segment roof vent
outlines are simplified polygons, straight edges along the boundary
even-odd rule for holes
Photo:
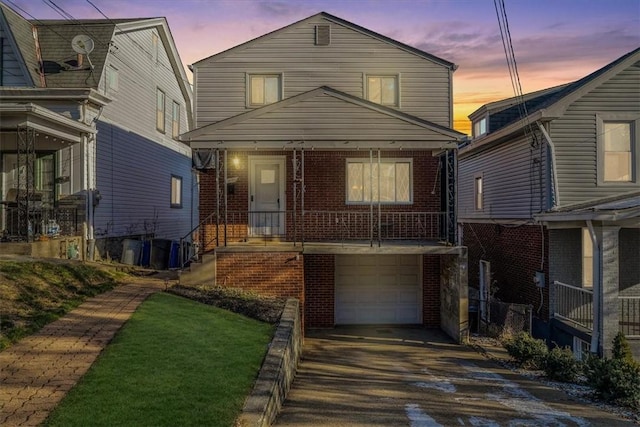
[[[320,46],[329,46],[331,39],[331,29],[330,25],[315,25],[315,45]]]

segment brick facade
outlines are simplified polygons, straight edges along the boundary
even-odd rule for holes
[[[469,263],[469,287],[479,287],[479,260],[485,260],[491,262],[492,286],[498,289],[496,296],[503,301],[508,302],[526,304],[532,304],[534,316],[544,320],[549,319],[549,268],[548,264],[549,248],[549,235],[547,229],[540,226],[530,225],[513,226],[490,223],[465,223],[463,229],[463,245],[468,247]],[[539,287],[538,289],[532,280],[536,271],[545,271],[545,284],[542,297],[542,307]]]
[[[308,213],[305,223],[305,241],[321,241],[340,240],[344,231],[344,226],[333,218],[320,217],[312,212],[329,211],[351,212],[367,214],[371,211],[369,205],[350,205],[346,203],[346,159],[359,158],[369,161],[369,151],[306,151],[304,155],[305,167],[305,209]],[[249,203],[249,156],[284,156],[286,171],[285,194],[286,202],[282,204],[289,211],[293,211],[293,194],[292,151],[281,151],[277,152],[227,152],[228,177],[237,179],[227,197],[228,224],[227,241],[236,242],[246,238],[247,214]],[[406,212],[440,212],[441,208],[438,174],[438,158],[433,156],[430,151],[384,151],[381,158],[408,158],[413,160],[413,203],[408,205],[382,205],[381,212],[401,211]],[[204,170],[200,176],[200,220],[203,220],[216,211],[216,181],[215,170]],[[353,217],[350,232],[368,237],[369,223],[365,216]],[[433,216],[421,221],[420,229],[436,236],[438,231],[437,217]],[[386,230],[390,237],[412,233],[411,224],[405,224],[403,229]],[[293,218],[289,213],[286,218],[287,241],[293,239]],[[204,241],[212,242],[215,235],[215,225],[206,232],[209,238]],[[378,153],[374,153],[374,163]],[[219,238],[224,233],[220,229]],[[297,238],[301,237],[300,231]]]
[[[316,328],[326,328],[334,326],[335,286],[334,287],[335,269],[335,255],[329,254],[319,254],[317,255],[306,255],[304,260],[305,290],[305,303],[306,323],[307,327]]]
[[[423,326],[431,328],[439,328],[441,324],[440,320],[440,257],[436,255],[425,255],[423,258],[423,264],[422,268],[423,272],[422,304],[423,316]]]
[[[266,253],[255,252],[216,253],[216,276],[218,285],[252,291],[265,296],[278,297],[296,297],[300,302],[300,306],[304,320],[305,295],[304,290],[304,265],[303,256],[295,252],[272,252]]]

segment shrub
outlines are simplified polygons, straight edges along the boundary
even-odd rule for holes
[[[521,332],[504,341],[504,346],[511,357],[524,368],[538,369],[543,366],[543,362],[548,352],[548,349],[544,340],[532,338],[527,332]]]
[[[547,354],[543,365],[546,376],[553,380],[565,382],[576,382],[581,372],[581,363],[575,359],[573,353],[569,347],[565,347],[563,348],[556,346]]]
[[[612,356],[614,359],[623,360],[631,363],[635,361],[632,354],[631,348],[625,336],[622,332],[618,332],[613,341]]]
[[[585,366],[585,374],[589,385],[594,388],[597,395],[607,401],[616,401],[632,408],[640,408],[640,364],[635,362],[617,358],[610,359],[592,356],[587,359]]]

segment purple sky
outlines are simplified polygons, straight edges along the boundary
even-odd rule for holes
[[[468,133],[467,115],[483,104],[513,95],[493,0],[255,0],[90,0],[110,18],[154,17],[166,16],[184,65],[189,64],[319,12],[324,11],[458,64],[459,68],[454,74],[455,128]],[[576,80],[640,46],[640,0],[505,0],[510,31],[524,93]],[[12,7],[14,3],[38,19],[64,19],[50,5],[49,0],[0,0]],[[51,0],[75,18],[102,18],[98,11],[85,0]]]

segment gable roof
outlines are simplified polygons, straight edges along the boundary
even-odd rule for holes
[[[474,140],[463,148],[466,152],[495,141],[521,129],[528,124],[540,120],[552,120],[561,116],[572,103],[587,93],[640,60],[640,47],[639,47],[575,82],[539,91],[524,96],[524,103],[516,98],[511,98],[484,105],[468,117],[475,119],[482,117],[482,111],[489,113],[489,133]],[[523,118],[520,112],[526,106],[527,116]],[[498,108],[504,105],[508,108]]]
[[[440,149],[455,148],[458,141],[467,136],[451,129],[328,87],[323,86],[283,100],[221,121],[198,128],[181,135],[180,139],[195,148],[232,147],[237,148],[279,148],[294,141],[314,148],[345,149],[368,148],[409,149]],[[376,123],[375,130],[371,123]]]
[[[320,17],[337,24],[374,38],[380,41],[394,46],[405,51],[437,63],[454,71],[457,69],[457,65],[431,54],[378,33],[325,12],[321,12],[298,21],[286,26],[263,35],[221,52],[202,59],[192,64],[191,67],[196,67],[203,62],[224,57],[230,53],[247,47],[256,43],[256,42],[268,39],[291,28]]]
[[[36,53],[36,47],[33,34],[34,28],[30,23],[12,9],[0,2],[0,23],[5,29],[5,36],[8,40],[11,47],[17,57],[25,77],[30,84],[38,87],[42,86],[40,80],[40,68],[38,59]]]

